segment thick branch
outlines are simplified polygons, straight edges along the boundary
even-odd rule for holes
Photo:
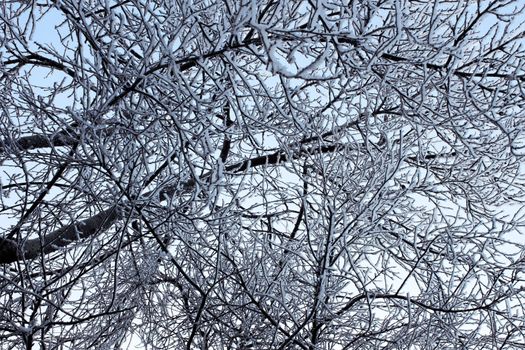
[[[60,132],[53,135],[34,135],[21,137],[17,139],[10,143],[9,141],[0,141],[0,153],[6,153],[11,148],[16,148],[22,150],[29,150],[33,149],[42,148],[64,146],[73,146],[78,142],[77,138],[73,137],[70,132],[64,131],[65,132]]]
[[[28,240],[19,244],[14,240],[0,238],[0,264],[6,264],[25,259],[33,259],[42,254],[48,254],[68,245],[73,242],[95,235],[107,229],[113,225],[118,218],[118,211],[116,205],[87,219],[63,227],[41,237]]]

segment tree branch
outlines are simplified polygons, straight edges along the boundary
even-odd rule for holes
[[[48,254],[68,245],[73,242],[92,236],[105,230],[112,226],[119,217],[117,206],[113,206],[85,220],[65,226],[39,238],[30,239],[24,242],[18,242],[14,240],[4,238],[0,238],[0,264],[8,264],[17,261],[27,259],[33,259],[42,254]]]

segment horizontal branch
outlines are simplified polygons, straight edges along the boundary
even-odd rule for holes
[[[0,153],[7,153],[11,149],[27,150],[52,147],[67,146],[73,146],[77,144],[78,140],[71,132],[65,131],[61,131],[52,135],[33,135],[21,137],[10,142],[6,140],[0,142]]]
[[[269,164],[274,165],[282,163],[288,161],[290,157],[287,152],[283,151],[277,151],[277,152],[267,155],[257,157],[235,164],[226,167],[225,169],[228,171],[234,172],[236,173],[245,171],[252,167],[257,167],[263,165]],[[292,154],[292,159],[298,159],[307,154],[311,155],[316,154],[333,152],[339,148],[345,147],[344,145],[338,144],[333,144],[329,145],[315,147],[311,147],[305,148],[296,153]]]
[[[92,236],[105,230],[113,225],[119,216],[117,207],[113,206],[89,218],[58,229],[48,234],[45,234],[38,238],[30,239],[24,242],[19,242],[10,239],[0,238],[0,264],[6,264],[20,260],[29,259],[33,259],[42,254],[48,254],[68,245],[73,242]]]
[[[413,304],[425,309],[436,312],[451,313],[462,313],[478,311],[483,310],[488,310],[502,300],[496,299],[490,302],[486,303],[482,305],[476,306],[469,308],[459,309],[447,308],[436,306],[430,305],[419,301],[413,298],[396,294],[372,293],[362,293],[352,298],[342,309],[334,313],[339,316],[351,309],[354,305],[360,301],[366,300],[370,300],[370,301],[383,299],[384,300],[403,300],[410,304]]]

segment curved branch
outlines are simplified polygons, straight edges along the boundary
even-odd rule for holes
[[[53,147],[66,146],[73,146],[78,143],[78,139],[72,136],[71,131],[61,131],[51,135],[33,135],[21,137],[10,142],[6,140],[0,142],[0,153],[7,153],[9,149],[15,148],[24,151],[33,149]]]
[[[341,309],[334,314],[337,315],[341,315],[349,310],[357,303],[362,300],[367,299],[373,300],[377,299],[396,300],[404,300],[410,303],[418,306],[425,309],[436,312],[453,313],[462,313],[478,311],[483,310],[488,310],[502,300],[496,299],[490,302],[477,306],[469,308],[461,309],[444,308],[423,303],[415,299],[409,297],[396,294],[386,294],[380,293],[376,294],[372,293],[362,293],[352,298],[342,309]]]
[[[4,238],[0,238],[0,264],[8,264],[16,261],[35,258],[42,254],[48,254],[68,245],[73,242],[95,235],[111,227],[119,217],[117,206],[113,206],[85,220],[65,226],[39,238],[30,239],[24,242],[18,242],[14,240]]]

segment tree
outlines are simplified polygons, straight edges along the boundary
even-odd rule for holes
[[[511,0],[449,1],[444,0],[304,1],[50,0],[39,2],[5,1],[1,8],[1,89],[0,140],[2,235],[0,241],[0,342],[3,348],[78,349],[82,348],[215,349],[514,349],[525,347],[523,226],[525,122],[523,3]]]

